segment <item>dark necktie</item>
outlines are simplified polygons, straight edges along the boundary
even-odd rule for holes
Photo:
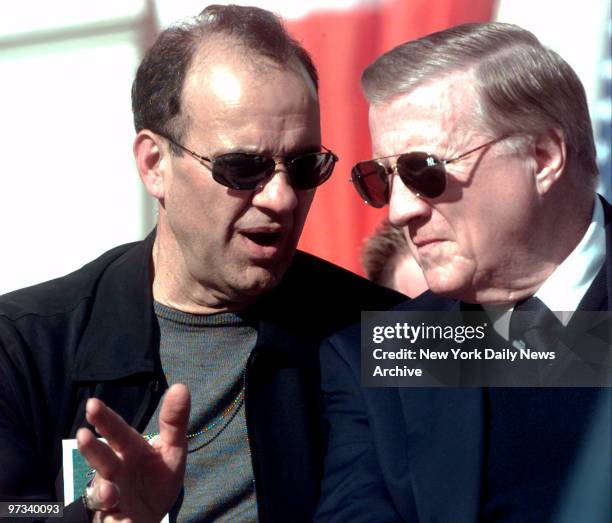
[[[559,356],[557,352],[559,348],[559,343],[563,336],[564,327],[560,321],[540,299],[533,297],[517,303],[513,311],[510,322],[510,342],[515,349],[523,354],[529,351],[542,354],[555,352],[555,359],[524,359],[525,364],[518,367],[517,371],[525,374],[517,377],[522,380],[527,380],[534,385],[546,385],[550,374],[550,370]]]

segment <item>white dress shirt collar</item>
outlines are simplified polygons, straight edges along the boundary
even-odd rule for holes
[[[534,296],[539,298],[551,311],[559,312],[558,317],[563,324],[567,325],[604,263],[606,254],[606,246],[604,212],[600,198],[596,196],[591,222],[582,239],[574,249],[543,283]],[[494,328],[503,338],[508,339],[510,317],[515,304],[498,306],[483,306],[491,320]]]

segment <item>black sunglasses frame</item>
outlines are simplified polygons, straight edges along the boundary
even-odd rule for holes
[[[209,169],[214,180],[218,183],[231,189],[242,191],[252,191],[261,187],[263,183],[272,177],[276,170],[277,161],[272,157],[264,155],[244,153],[230,153],[211,158],[201,155],[177,142],[164,134],[157,133],[174,145],[190,155],[201,164]],[[311,190],[319,186],[329,179],[339,158],[333,151],[321,145],[323,151],[300,154],[281,159],[288,172],[290,185],[297,190]],[[219,169],[215,170],[215,164],[220,160],[235,155],[251,159],[255,162],[263,159],[262,166],[266,166],[260,172],[262,176],[251,177],[248,181],[229,178],[219,173]],[[326,171],[321,173],[314,185],[301,186],[295,175],[296,171],[292,168],[295,162],[311,156],[325,156],[324,164],[331,162]]]
[[[358,193],[368,205],[379,209],[389,203],[390,193],[389,189],[390,185],[389,180],[390,176],[397,173],[403,183],[419,197],[426,197],[432,199],[440,196],[445,192],[447,172],[444,166],[458,161],[482,149],[507,138],[507,135],[492,140],[450,159],[439,159],[432,154],[416,151],[381,157],[357,163],[352,169],[350,182],[353,183]],[[432,185],[432,189],[428,190],[426,185],[416,188],[410,176],[419,173],[426,169],[433,169],[438,168],[439,177],[436,185]],[[384,201],[373,199],[363,179],[376,174],[384,181]],[[410,173],[402,173],[398,164],[407,162],[417,156],[423,156],[425,164],[418,172]],[[375,170],[364,174],[360,173],[360,166],[374,164]],[[394,157],[398,158],[393,166],[386,166],[379,161]]]

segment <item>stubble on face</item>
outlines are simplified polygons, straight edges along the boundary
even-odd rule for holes
[[[213,180],[208,169],[187,155],[172,159],[168,175],[166,196],[160,206],[156,275],[162,275],[157,286],[170,306],[201,313],[244,308],[263,293],[277,285],[291,262],[315,191],[295,191],[289,186],[285,167],[277,165],[277,173],[256,191],[236,191],[223,186]],[[210,157],[233,152],[282,156],[318,149],[320,145],[319,103],[311,85],[307,85],[302,74],[292,69],[263,61],[258,68],[251,62],[245,63],[244,53],[223,51],[223,58],[212,61],[209,48],[206,57],[189,72],[183,91],[184,109],[191,117],[186,146]]]

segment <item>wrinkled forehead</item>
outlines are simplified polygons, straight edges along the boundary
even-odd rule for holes
[[[185,82],[183,99],[185,130],[191,133],[198,133],[201,140],[207,135],[207,141],[212,144],[220,140],[227,141],[227,136],[223,139],[214,136],[222,131],[226,134],[231,132],[233,142],[239,139],[241,130],[248,134],[241,138],[254,147],[264,147],[260,144],[250,144],[257,137],[269,136],[265,147],[270,148],[273,137],[280,138],[277,133],[284,133],[290,128],[296,136],[295,141],[320,142],[320,118],[318,98],[312,81],[305,82],[305,73],[301,75],[299,68],[288,67],[265,59],[257,61],[246,59],[238,53],[232,51],[216,57],[206,57],[205,63],[200,66],[193,67]]]
[[[185,131],[188,137],[196,141],[212,155],[237,150],[259,151],[277,154],[318,147],[321,141],[319,103],[312,82],[306,82],[298,68],[278,64],[271,60],[259,63],[244,58],[243,54],[233,49],[204,57],[202,62],[194,65],[185,81],[183,96]]]
[[[383,102],[372,104],[369,109],[369,123],[374,149],[385,143],[385,147],[404,147],[406,142],[430,142],[435,138],[439,141],[452,141],[454,135],[459,135],[474,127],[479,120],[480,111],[475,83],[471,73],[457,73],[444,78],[423,83],[406,92]]]

